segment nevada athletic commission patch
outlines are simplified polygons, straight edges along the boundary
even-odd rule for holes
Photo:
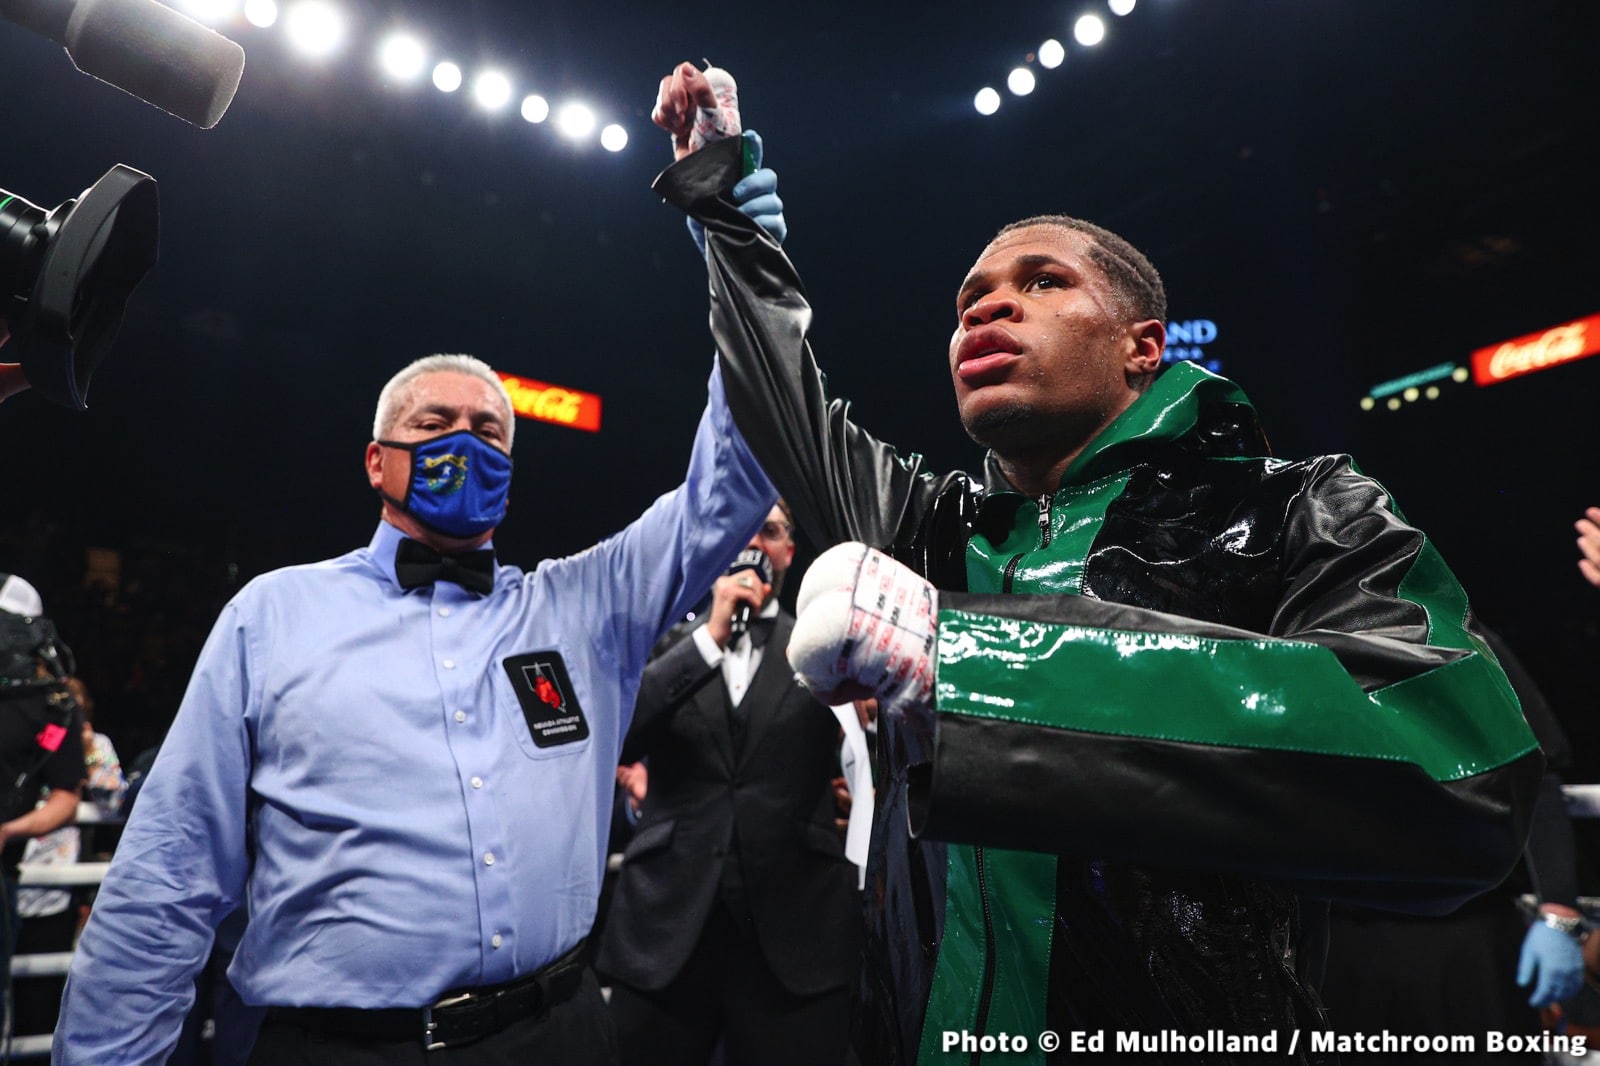
[[[513,656],[502,661],[520,704],[534,743],[543,748],[578,742],[587,738],[590,732],[561,656],[556,651],[539,651]]]

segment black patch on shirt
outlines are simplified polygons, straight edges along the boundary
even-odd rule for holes
[[[545,748],[583,741],[590,735],[589,727],[577,700],[561,655],[554,651],[539,651],[508,657],[503,663],[528,725],[533,740],[538,747]]]

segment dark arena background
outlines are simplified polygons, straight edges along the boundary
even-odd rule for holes
[[[1579,578],[1573,521],[1600,499],[1600,359],[1577,359],[1485,387],[1451,378],[1474,351],[1600,313],[1596,42],[1600,5],[1576,1],[1141,0],[1124,16],[1098,3],[692,5],[329,0],[343,44],[320,59],[295,44],[291,1],[264,27],[227,8],[209,22],[246,49],[239,95],[215,129],[201,130],[75,70],[59,44],[0,21],[0,188],[50,208],[124,162],[160,182],[161,260],[140,289],[80,414],[26,392],[0,406],[0,569],[34,581],[98,697],[100,724],[128,759],[160,738],[219,605],[253,574],[366,544],[379,511],[360,465],[378,388],[403,363],[433,351],[470,351],[509,373],[601,396],[599,432],[528,420],[519,425],[510,516],[496,540],[502,558],[522,564],[578,550],[622,525],[680,477],[711,362],[703,271],[680,217],[648,188],[671,152],[648,118],[658,79],[680,60],[708,58],[738,78],[745,125],[762,133],[791,227],[786,247],[809,284],[819,359],[865,426],[944,467],[976,468],[980,457],[957,424],[945,356],[957,282],[995,228],[1022,215],[1061,211],[1097,220],[1143,246],[1167,279],[1176,348],[1216,364],[1255,400],[1278,455],[1351,451],[1435,540],[1485,619],[1500,630],[1547,693],[1575,743],[1579,781],[1600,780],[1600,592]],[[414,83],[383,70],[378,49],[399,28],[416,35],[426,62]],[[473,99],[479,77],[502,71],[510,100],[496,111]],[[428,73],[443,58],[460,64],[464,85],[445,94]],[[1073,22],[1094,11],[1105,39],[1081,44]],[[1381,385],[1445,366],[1414,393]],[[541,123],[519,114],[529,93],[550,104]],[[1029,94],[1007,87],[1015,67],[1033,75]],[[608,124],[626,134],[619,151],[599,143]],[[565,106],[575,100],[592,109],[592,132]],[[997,90],[995,114],[974,106],[982,88]]]

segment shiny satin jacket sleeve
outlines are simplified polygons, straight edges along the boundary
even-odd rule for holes
[[[1283,529],[1277,606],[1265,634],[1083,596],[947,595],[941,597],[937,684],[938,736],[935,762],[912,791],[913,830],[961,842],[1228,872],[1288,882],[1307,895],[1405,910],[1446,910],[1501,881],[1522,849],[1541,760],[1506,677],[1472,627],[1465,595],[1432,544],[1398,515],[1386,491],[1340,456],[1282,465],[1272,477],[1297,478]]]
[[[683,159],[658,177],[653,187],[667,200],[705,224],[711,295],[710,324],[722,364],[730,407],[753,451],[794,512],[798,529],[820,550],[840,541],[854,540],[880,546],[907,545],[916,532],[924,511],[955,474],[936,479],[916,453],[903,456],[850,421],[848,402],[829,398],[807,339],[812,314],[794,266],[772,238],[733,205],[725,193],[741,176],[740,140],[735,138],[715,143]]]

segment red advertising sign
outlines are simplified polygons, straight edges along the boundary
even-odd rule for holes
[[[1595,354],[1600,353],[1600,313],[1478,350],[1472,354],[1471,363],[1475,383],[1481,387]]]
[[[601,420],[601,396],[552,385],[539,381],[496,372],[510,394],[514,411],[520,416],[592,432],[599,432]]]

